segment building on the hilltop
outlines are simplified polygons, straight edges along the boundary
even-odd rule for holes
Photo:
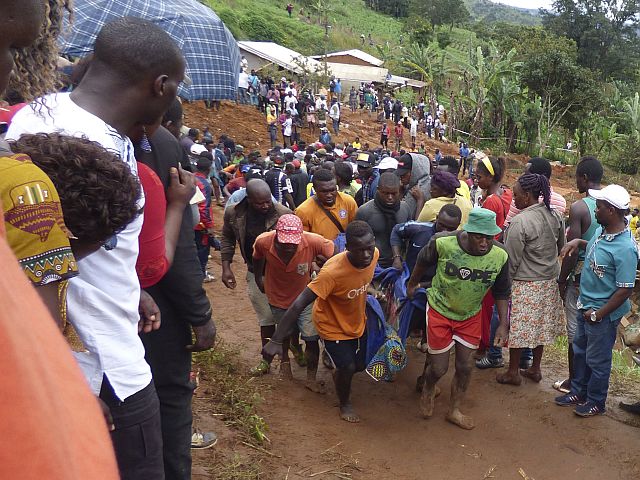
[[[297,75],[303,74],[304,67],[313,70],[321,68],[321,64],[317,60],[303,55],[286,47],[273,42],[237,41],[241,53],[247,60],[249,70],[258,70],[269,65],[275,65],[281,69]]]
[[[387,76],[386,84],[394,89],[403,88],[407,87],[417,91],[419,91],[423,89],[427,86],[426,82],[418,80],[391,74]]]
[[[384,84],[388,75],[388,70],[385,68],[357,65],[339,63],[327,62],[327,66],[333,76],[341,80],[343,92],[348,92],[352,85],[359,89],[361,83]]]
[[[385,62],[361,50],[356,49],[352,49],[348,50],[330,53],[326,55],[327,62],[345,64],[375,67],[382,67]],[[316,55],[311,57],[312,58],[321,61],[324,59],[325,55]]]

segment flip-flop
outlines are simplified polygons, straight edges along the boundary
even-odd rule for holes
[[[553,388],[562,393],[566,393],[564,394],[570,393],[571,390],[565,387],[563,387],[563,385],[565,381],[561,380],[557,380],[552,386]]]

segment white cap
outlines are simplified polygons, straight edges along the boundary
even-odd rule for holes
[[[199,155],[202,153],[207,151],[207,148],[203,145],[195,143],[190,147],[190,152],[195,155]]]
[[[380,170],[395,169],[393,170],[397,169],[398,165],[398,161],[394,158],[390,156],[383,158],[380,162],[376,167]]]
[[[629,208],[630,202],[630,196],[626,189],[619,185],[612,184],[607,186],[600,190],[588,189],[588,195],[598,200],[602,200],[607,202],[618,209],[625,210]]]

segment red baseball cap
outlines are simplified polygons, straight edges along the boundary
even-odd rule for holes
[[[293,244],[300,244],[303,236],[303,227],[300,218],[292,214],[285,214],[279,218],[275,228],[278,242],[280,243]]]

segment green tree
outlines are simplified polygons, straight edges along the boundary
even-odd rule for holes
[[[640,2],[636,0],[554,0],[552,10],[542,10],[543,25],[551,32],[574,40],[578,48],[578,63],[582,66],[603,72],[606,78],[626,78],[637,68],[639,61],[637,30],[640,24]]]
[[[522,64],[514,60],[516,50],[509,51],[506,55],[499,52],[495,46],[489,45],[488,54],[484,54],[481,46],[477,47],[475,53],[469,61],[458,65],[456,70],[459,76],[462,88],[460,97],[463,104],[463,114],[466,114],[470,127],[472,136],[479,137],[482,131],[487,114],[494,106],[495,100],[505,96],[496,93],[497,89],[503,88],[502,79],[509,79],[513,82],[516,82],[518,71]]]
[[[433,0],[429,1],[421,0],[412,0],[409,9],[409,13],[410,17],[415,17],[428,19],[431,23],[433,27],[448,25],[451,32],[454,25],[458,25],[467,22],[470,18],[470,14],[462,0]]]
[[[528,87],[531,96],[540,103],[540,114],[537,127],[537,138],[539,145],[539,153],[542,154],[555,129],[562,126],[572,131],[577,127],[579,118],[597,107],[602,98],[593,72],[576,64],[574,57],[561,51],[548,50],[539,51],[537,55],[529,57],[523,64],[521,75],[522,83]]]

